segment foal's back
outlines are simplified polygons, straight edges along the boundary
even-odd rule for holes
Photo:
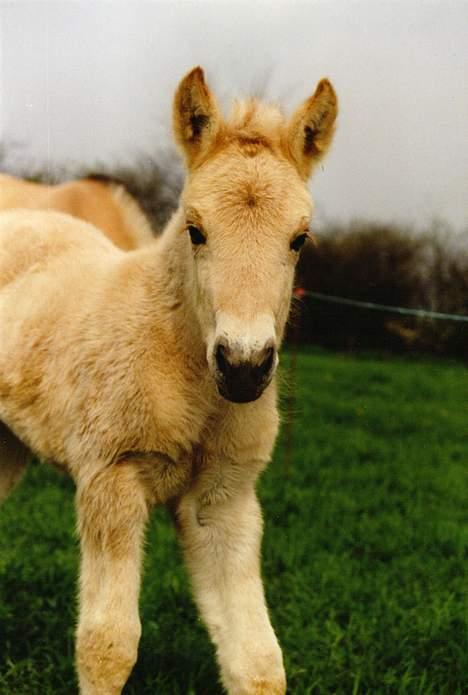
[[[58,261],[63,263],[63,259],[67,258],[62,271],[69,276],[73,265],[82,265],[82,258],[86,255],[104,260],[107,256],[112,257],[120,253],[110,241],[102,235],[96,227],[83,222],[79,223],[70,215],[61,213],[22,209],[0,212],[0,289],[15,281],[25,280],[26,276],[37,276],[49,265]]]
[[[0,210],[23,208],[34,210],[52,210],[69,214],[94,225],[104,233],[115,245],[124,250],[131,250],[151,242],[154,237],[148,221],[135,199],[126,192],[123,186],[110,182],[85,178],[56,185],[48,185],[28,181],[0,173]]]

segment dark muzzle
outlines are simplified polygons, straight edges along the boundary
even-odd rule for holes
[[[244,403],[253,401],[259,398],[271,380],[275,363],[275,349],[272,345],[268,345],[256,353],[247,361],[237,361],[227,345],[219,343],[215,350],[215,355],[217,371],[216,378],[219,392],[225,399],[237,403]]]

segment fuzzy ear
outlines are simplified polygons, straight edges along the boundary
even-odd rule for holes
[[[333,139],[335,121],[338,111],[338,101],[334,90],[330,82],[326,79],[322,79],[317,86],[314,94],[300,106],[290,119],[287,136],[289,150],[295,162],[302,177],[306,180],[310,175],[313,167],[326,153]]]
[[[189,168],[200,162],[206,155],[215,140],[220,128],[221,118],[216,101],[205,82],[203,69],[196,67],[189,72],[181,81],[175,94],[173,106],[173,128],[175,140],[185,156]]]

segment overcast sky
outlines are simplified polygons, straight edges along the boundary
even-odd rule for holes
[[[457,230],[468,229],[468,1],[407,0],[400,2],[338,0],[298,2],[276,0],[240,2],[183,2],[103,1],[15,2],[0,0],[0,139],[22,164],[77,163],[91,166],[98,161],[122,163],[143,152],[154,156],[171,145],[170,108],[173,91],[180,77],[196,63],[205,67],[209,83],[225,105],[234,97],[263,89],[269,99],[282,103],[288,112],[311,94],[322,75],[331,78],[340,98],[339,126],[332,152],[311,183],[319,221],[365,218],[414,223],[421,228],[436,217],[446,220]]]

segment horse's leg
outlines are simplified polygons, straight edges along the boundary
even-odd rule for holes
[[[81,544],[80,609],[76,648],[78,676],[82,695],[119,695],[136,661],[141,628],[138,610],[138,601],[144,528],[148,513],[145,491],[139,477],[137,467],[123,462],[106,468],[84,484],[78,481],[77,500],[78,526]]]
[[[260,548],[262,529],[262,517],[253,485],[249,485],[221,502],[204,502],[192,492],[182,499],[177,510],[177,522],[198,606],[216,647],[223,683],[230,695],[285,695],[286,684],[281,651],[269,620],[260,573]]]
[[[29,455],[29,451],[25,445],[0,421],[0,503],[6,498],[13,487],[21,478],[25,470]]]

